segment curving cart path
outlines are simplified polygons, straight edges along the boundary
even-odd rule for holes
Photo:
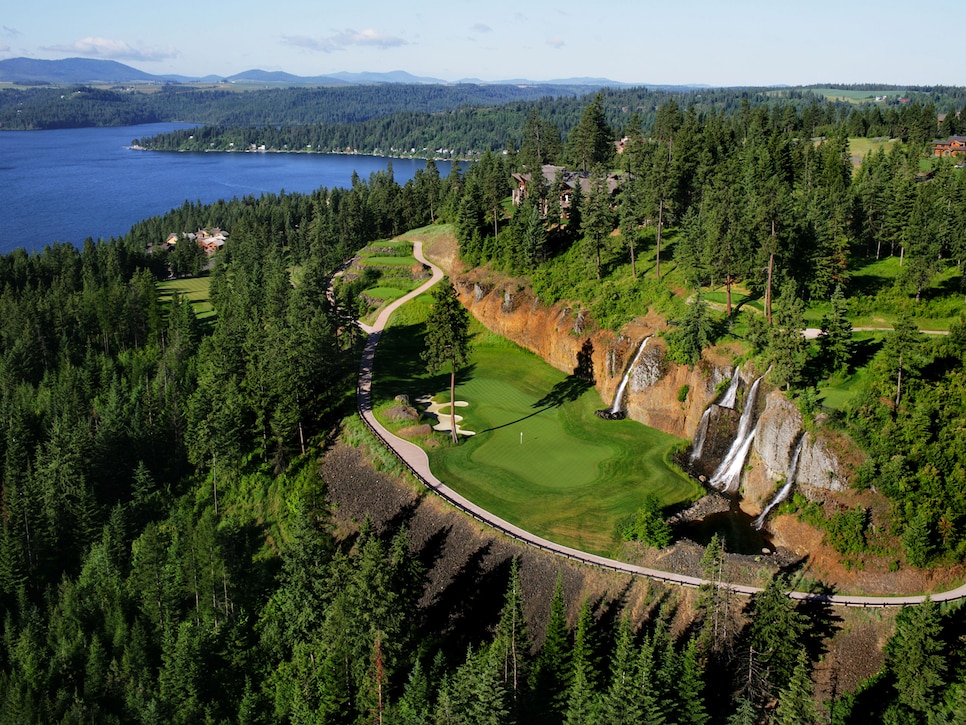
[[[414,241],[413,253],[415,258],[432,269],[432,278],[412,292],[396,300],[382,310],[372,326],[358,323],[368,336],[362,355],[357,393],[357,402],[359,413],[370,429],[410,470],[425,486],[467,514],[513,538],[530,545],[575,561],[611,570],[687,587],[697,587],[707,582],[699,578],[638,566],[571,548],[537,536],[502,519],[481,508],[444,484],[431,473],[427,453],[418,446],[389,432],[376,419],[372,411],[371,392],[375,351],[389,317],[402,304],[429,289],[443,278],[443,272],[423,256],[422,241]],[[936,594],[888,597],[813,594],[804,592],[790,592],[789,596],[794,599],[826,602],[833,605],[852,607],[895,607],[922,603],[928,596],[934,601],[948,601],[966,598],[966,583],[956,589]],[[739,594],[749,596],[762,590],[760,588],[735,584],[721,584]]]

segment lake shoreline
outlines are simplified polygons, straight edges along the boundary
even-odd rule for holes
[[[392,165],[395,180],[402,185],[414,177],[417,170],[425,168],[426,159],[312,151],[276,151],[232,153],[132,153],[133,140],[194,126],[180,122],[139,125],[46,130],[42,133],[0,133],[0,206],[7,210],[0,232],[0,255],[22,248],[32,253],[57,242],[81,247],[88,238],[96,240],[126,236],[138,222],[164,214],[188,202],[214,203],[220,200],[285,193],[312,193],[321,188],[351,188],[353,173],[364,179]],[[449,174],[452,161],[435,158],[441,178]]]

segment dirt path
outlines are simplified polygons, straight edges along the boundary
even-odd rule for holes
[[[822,330],[819,328],[806,328],[803,332],[803,336],[807,339],[816,339],[821,336]],[[889,332],[893,331],[893,327],[852,327],[853,332],[870,331],[878,331]],[[949,335],[948,330],[926,330],[920,329],[919,332],[923,334],[936,335]]]
[[[396,300],[381,311],[372,326],[358,324],[368,335],[362,356],[357,394],[357,404],[360,415],[375,435],[382,440],[424,485],[470,516],[513,538],[543,550],[577,561],[611,570],[687,587],[697,587],[707,582],[700,578],[634,565],[585,552],[558,544],[532,534],[486,511],[448,487],[431,472],[427,453],[418,446],[393,434],[381,425],[372,413],[371,390],[375,351],[383,330],[391,315],[399,306],[429,289],[444,277],[442,270],[424,258],[421,241],[413,241],[413,253],[415,258],[432,269],[432,278],[415,290]],[[792,592],[788,595],[794,599],[823,601],[834,605],[854,607],[895,607],[922,603],[928,595],[916,595],[896,597],[832,595],[819,595],[803,592]],[[930,596],[935,601],[945,601],[966,598],[966,584],[956,589]],[[761,588],[734,584],[723,584],[734,592],[747,596],[760,592]]]

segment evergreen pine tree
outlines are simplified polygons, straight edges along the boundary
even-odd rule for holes
[[[895,685],[900,703],[917,712],[924,714],[936,708],[936,699],[941,687],[946,683],[946,664],[947,658],[941,634],[941,618],[938,605],[928,597],[922,605],[903,608],[896,620],[895,632],[886,647],[887,667],[895,678]]]
[[[698,658],[698,651],[696,639],[690,639],[680,655],[680,672],[677,682],[677,721],[682,725],[705,725],[710,719],[705,706],[703,673]]]
[[[807,361],[808,347],[803,335],[805,327],[804,304],[798,296],[798,291],[794,280],[788,280],[782,287],[781,293],[776,303],[772,326],[769,330],[769,360],[773,367],[772,376],[776,383],[783,386],[787,389],[800,383]]]
[[[819,341],[823,365],[828,372],[847,371],[853,353],[852,326],[847,314],[847,303],[841,285],[837,285],[831,299],[831,309],[822,319],[822,332]]]
[[[531,681],[530,688],[533,694],[534,710],[534,717],[548,723],[560,723],[566,706],[570,672],[570,653],[569,632],[566,620],[561,576],[558,574],[550,606],[543,645],[538,654],[531,672]]]
[[[813,687],[810,675],[810,665],[807,653],[804,649],[799,652],[792,675],[787,686],[780,691],[777,706],[770,721],[776,725],[810,725],[818,721],[818,713],[814,700]]]
[[[596,668],[593,620],[589,604],[586,600],[582,604],[578,618],[574,638],[574,644],[571,656],[571,671],[570,684],[564,721],[566,725],[593,725],[597,722],[598,710],[598,674]]]
[[[523,611],[523,604],[518,559],[514,557],[511,563],[511,570],[504,603],[492,648],[492,655],[500,661],[503,685],[509,695],[515,710],[520,707],[525,696],[528,676],[530,652],[532,645]]]
[[[801,639],[807,624],[805,618],[797,611],[793,602],[787,595],[788,584],[783,576],[775,576],[762,592],[754,596],[752,607],[753,612],[749,635],[749,642],[752,648],[766,668],[766,677],[773,695],[786,686],[792,675],[801,645]]]
[[[647,725],[663,725],[666,721],[664,703],[666,702],[659,686],[654,654],[654,637],[646,638],[639,649],[638,658],[638,681],[640,708],[643,714],[641,722]]]
[[[639,685],[638,660],[630,623],[628,616],[622,616],[618,621],[614,651],[611,658],[610,675],[610,683],[601,701],[601,719],[609,725],[630,725],[640,723],[643,717],[641,704],[642,691]]]
[[[727,725],[759,725],[760,719],[756,708],[751,699],[747,698],[741,698],[738,702],[737,708],[729,717],[727,721]]]
[[[458,444],[458,434],[456,420],[455,382],[457,371],[467,363],[470,352],[469,313],[460,303],[454,287],[448,278],[444,278],[433,290],[434,303],[430,311],[426,326],[425,348],[422,357],[429,371],[435,373],[448,365],[450,369],[450,420],[452,441]]]

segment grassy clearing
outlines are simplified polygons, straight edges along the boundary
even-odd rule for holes
[[[884,333],[874,332],[858,332],[852,335],[855,349],[854,360],[861,364],[850,375],[836,375],[823,381],[818,387],[818,393],[823,407],[834,410],[844,410],[864,388],[869,376],[868,364],[881,347],[885,338]]]
[[[362,263],[366,266],[375,267],[407,267],[416,264],[415,258],[411,256],[375,256],[369,256],[364,258]]]
[[[389,303],[408,293],[424,282],[426,278],[413,275],[413,270],[419,264],[412,254],[413,244],[409,239],[397,239],[389,241],[383,240],[372,243],[358,253],[352,276],[361,274],[365,282],[356,289],[353,294],[369,302],[369,309],[360,312],[360,317],[363,321],[371,323],[385,304]]]
[[[214,311],[210,301],[209,293],[210,277],[203,277],[187,278],[161,281],[158,285],[161,302],[169,302],[175,294],[180,294],[189,300],[198,319],[206,319],[214,316]]]
[[[849,150],[851,156],[863,159],[868,156],[871,152],[881,149],[888,151],[895,145],[896,141],[881,137],[872,138],[858,137],[849,137]]]
[[[615,535],[618,521],[637,511],[645,495],[654,494],[666,507],[699,497],[701,488],[666,462],[671,454],[683,441],[632,421],[604,421],[594,415],[595,409],[606,407],[593,387],[562,374],[531,353],[476,326],[472,364],[458,377],[457,398],[470,404],[458,410],[465,417],[462,426],[477,433],[454,447],[446,443],[447,436],[439,433],[426,440],[434,473],[456,490],[502,518],[549,539],[597,553],[614,555],[620,546]],[[378,413],[393,404],[393,397],[403,392],[413,399],[425,393],[448,399],[448,374],[429,376],[418,356],[423,344],[421,319],[430,301],[425,295],[393,317],[393,324],[382,336],[376,362],[374,401]]]
[[[863,89],[809,88],[809,90],[816,95],[821,96],[831,101],[841,101],[855,103],[863,103],[875,100],[876,96],[881,96],[885,94],[893,98],[902,94],[902,91],[892,90],[886,92]]]
[[[406,292],[395,287],[376,287],[374,288],[365,289],[365,295],[369,298],[386,302],[396,300]]]
[[[433,242],[442,239],[454,237],[453,224],[435,224],[409,231],[400,236],[397,241],[400,243],[411,243],[412,240],[422,240],[427,247]]]

